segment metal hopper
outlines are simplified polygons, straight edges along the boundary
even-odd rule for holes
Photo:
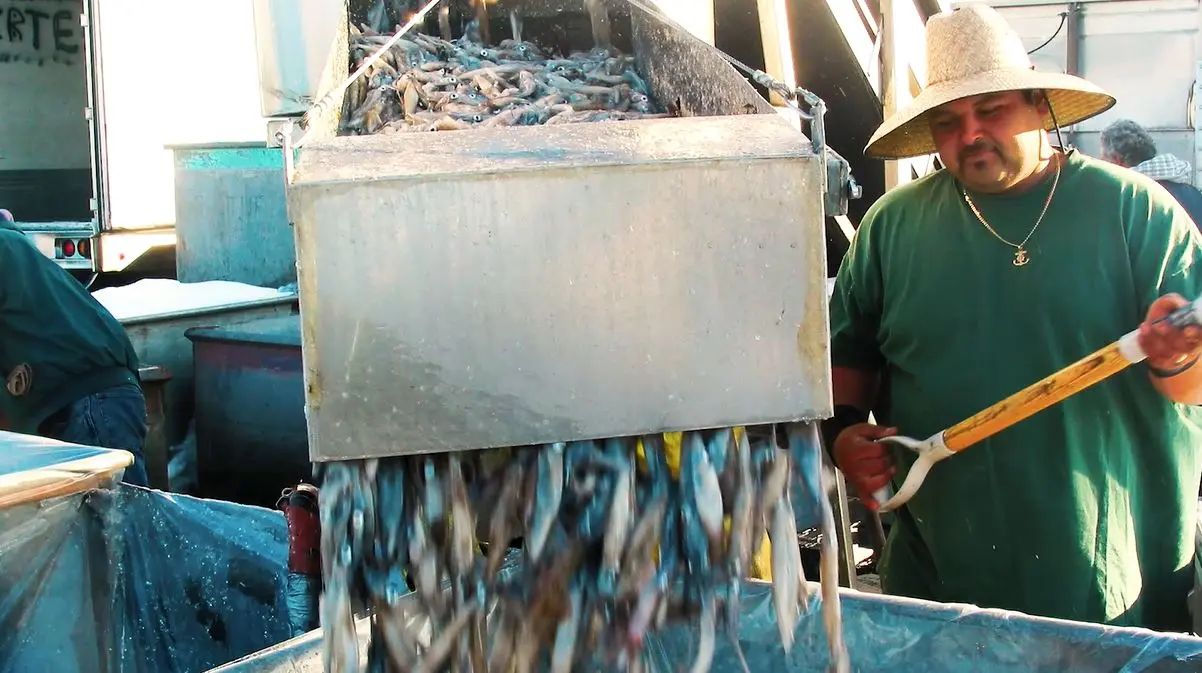
[[[289,214],[296,230],[311,457],[316,461],[472,449],[819,418],[831,415],[824,234],[829,166],[846,166],[793,128],[715,50],[650,12],[623,4],[610,12],[618,36],[624,35],[657,99],[678,105],[682,118],[349,137],[334,136],[341,104],[315,109],[304,145],[295,151],[288,179]]]

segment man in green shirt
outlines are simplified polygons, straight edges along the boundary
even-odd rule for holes
[[[1053,145],[1047,131],[1097,115],[1113,105],[1115,99],[1088,82],[1065,74],[1035,72],[1019,39],[996,12],[982,4],[931,17],[927,27],[929,85],[910,106],[882,124],[865,151],[880,158],[904,158],[938,152],[945,169],[888,192],[867,213],[837,275],[831,306],[834,417],[826,429],[836,463],[864,501],[891,482],[897,488],[915,456],[875,440],[894,433],[926,438],[1140,327],[1147,364],[1130,368],[936,465],[917,494],[896,515],[880,565],[883,590],[892,594],[1015,610],[1036,615],[1168,630],[1187,630],[1197,491],[1202,464],[1202,371],[1198,330],[1149,325],[1202,293],[1202,240],[1186,213],[1160,185],[1140,175]],[[866,423],[871,410],[881,426]]]
[[[0,209],[0,266],[6,277],[0,289],[0,374],[5,388],[0,393],[0,412],[11,431],[43,436],[83,445],[126,450],[134,454],[135,462],[125,470],[124,482],[146,486],[147,478],[142,451],[147,430],[145,404],[139,381],[137,356],[122,325],[75,279],[40,252],[15,224],[10,213]]]

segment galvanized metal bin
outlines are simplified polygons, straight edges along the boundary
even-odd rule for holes
[[[188,424],[193,414],[194,388],[194,366],[192,345],[185,336],[186,329],[201,326],[235,325],[259,318],[295,314],[298,310],[298,298],[291,295],[283,295],[277,298],[235,302],[194,309],[124,318],[120,320],[142,364],[164,367],[171,375],[171,381],[165,385],[164,438],[169,445],[179,444],[186,437]]]
[[[830,414],[822,176],[825,166],[807,140],[777,116],[747,115],[427,134],[342,138],[305,145],[290,190],[290,212],[296,225],[312,456],[317,460],[514,445],[822,417]]]
[[[632,51],[656,98],[680,106],[684,118],[333,138],[339,104],[315,117],[289,177],[289,214],[296,230],[311,456],[316,461],[514,445],[826,417],[830,412],[824,213],[825,159],[708,45],[630,8]]]
[[[177,279],[185,283],[219,280],[245,283],[260,287],[278,288],[296,281],[294,238],[286,209],[284,163],[281,149],[263,144],[173,145],[177,248],[176,253]]]
[[[200,491],[206,496],[271,508],[282,489],[313,477],[308,457],[299,315],[264,318],[236,325],[191,328],[185,332],[193,347],[195,367],[195,423],[198,477]]]

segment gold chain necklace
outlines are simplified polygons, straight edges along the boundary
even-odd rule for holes
[[[1040,225],[1050,205],[1056,190],[1061,171],[1061,162],[1056,154],[1056,170],[1052,186],[1042,210],[1033,227],[1021,243],[1016,244],[1007,240],[997,233],[987,221],[969,196],[967,190],[962,187],[962,194],[965,201],[978,220],[992,235],[1005,244],[1015,249],[1013,265],[1017,267],[1025,266],[1031,260],[1025,246]]]

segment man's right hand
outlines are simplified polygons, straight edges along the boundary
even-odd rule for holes
[[[876,511],[878,505],[872,494],[889,483],[896,470],[889,446],[875,440],[897,434],[897,429],[893,427],[884,427],[868,423],[861,423],[845,428],[835,440],[834,455],[836,465],[854,489],[861,500],[869,509]]]

